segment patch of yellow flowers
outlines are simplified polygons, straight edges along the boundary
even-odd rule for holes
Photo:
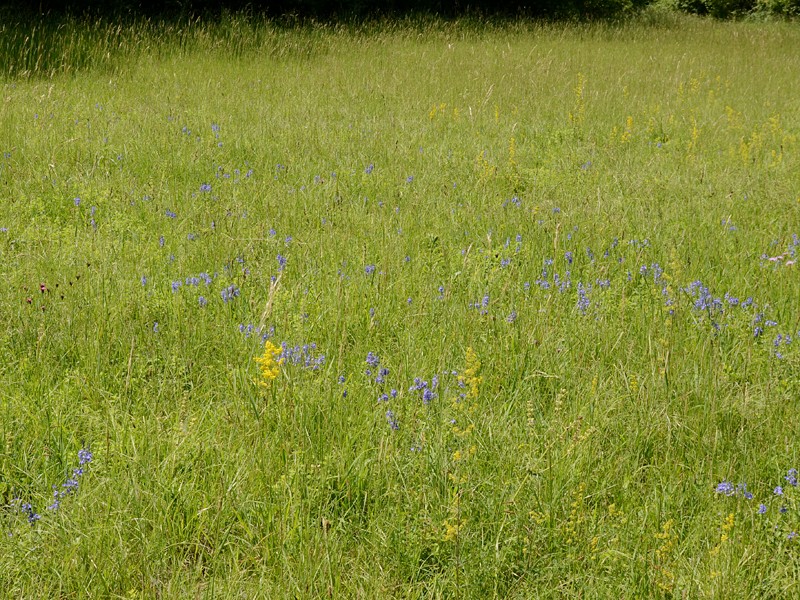
[[[259,365],[261,375],[260,379],[254,380],[260,387],[268,387],[271,383],[279,374],[280,367],[284,360],[280,355],[282,351],[281,347],[275,345],[271,341],[267,340],[264,347],[264,353],[260,356],[253,358]]]

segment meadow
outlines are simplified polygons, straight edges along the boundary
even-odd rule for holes
[[[8,598],[480,598],[786,598],[800,594],[799,400],[800,338],[800,31],[794,23],[719,23],[683,17],[609,25],[413,21],[357,27],[310,25],[290,29],[233,16],[214,25],[63,26],[55,50],[0,31],[8,61],[0,85],[0,403],[0,590]]]

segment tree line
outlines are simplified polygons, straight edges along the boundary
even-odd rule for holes
[[[800,0],[521,0],[457,0],[448,2],[441,0],[261,0],[50,0],[0,1],[0,7],[6,15],[10,12],[58,16],[62,15],[118,18],[137,17],[162,18],[213,18],[231,12],[286,19],[346,20],[377,19],[421,14],[449,18],[468,16],[557,19],[613,19],[627,16],[655,3],[679,11],[722,18],[733,18],[756,14],[788,16],[800,16]]]

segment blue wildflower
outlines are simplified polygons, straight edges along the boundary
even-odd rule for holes
[[[32,525],[42,517],[33,510],[31,503],[25,503],[20,506],[21,510],[27,514],[28,522]]]
[[[578,299],[577,306],[580,312],[585,315],[590,305],[590,301],[588,295],[588,290],[580,281],[577,286]]]
[[[719,494],[723,494],[727,496],[731,496],[735,494],[735,487],[731,482],[727,481],[723,481],[718,484],[715,491]]]
[[[798,473],[797,469],[793,468],[787,472],[785,479],[788,483],[794,487],[798,487]]]
[[[231,301],[240,295],[240,291],[238,287],[234,284],[231,285],[221,291],[221,296],[224,302],[227,303]]]

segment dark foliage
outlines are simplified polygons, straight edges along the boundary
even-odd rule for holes
[[[0,2],[0,8],[34,14],[85,16],[114,18],[147,17],[169,18],[196,17],[213,18],[227,12],[239,12],[276,18],[332,20],[357,20],[425,14],[448,18],[468,16],[553,18],[560,19],[603,19],[619,17],[648,4],[653,0],[467,0],[449,2],[438,0],[387,0],[380,2],[368,0],[161,0],[39,0],[32,2]]]

